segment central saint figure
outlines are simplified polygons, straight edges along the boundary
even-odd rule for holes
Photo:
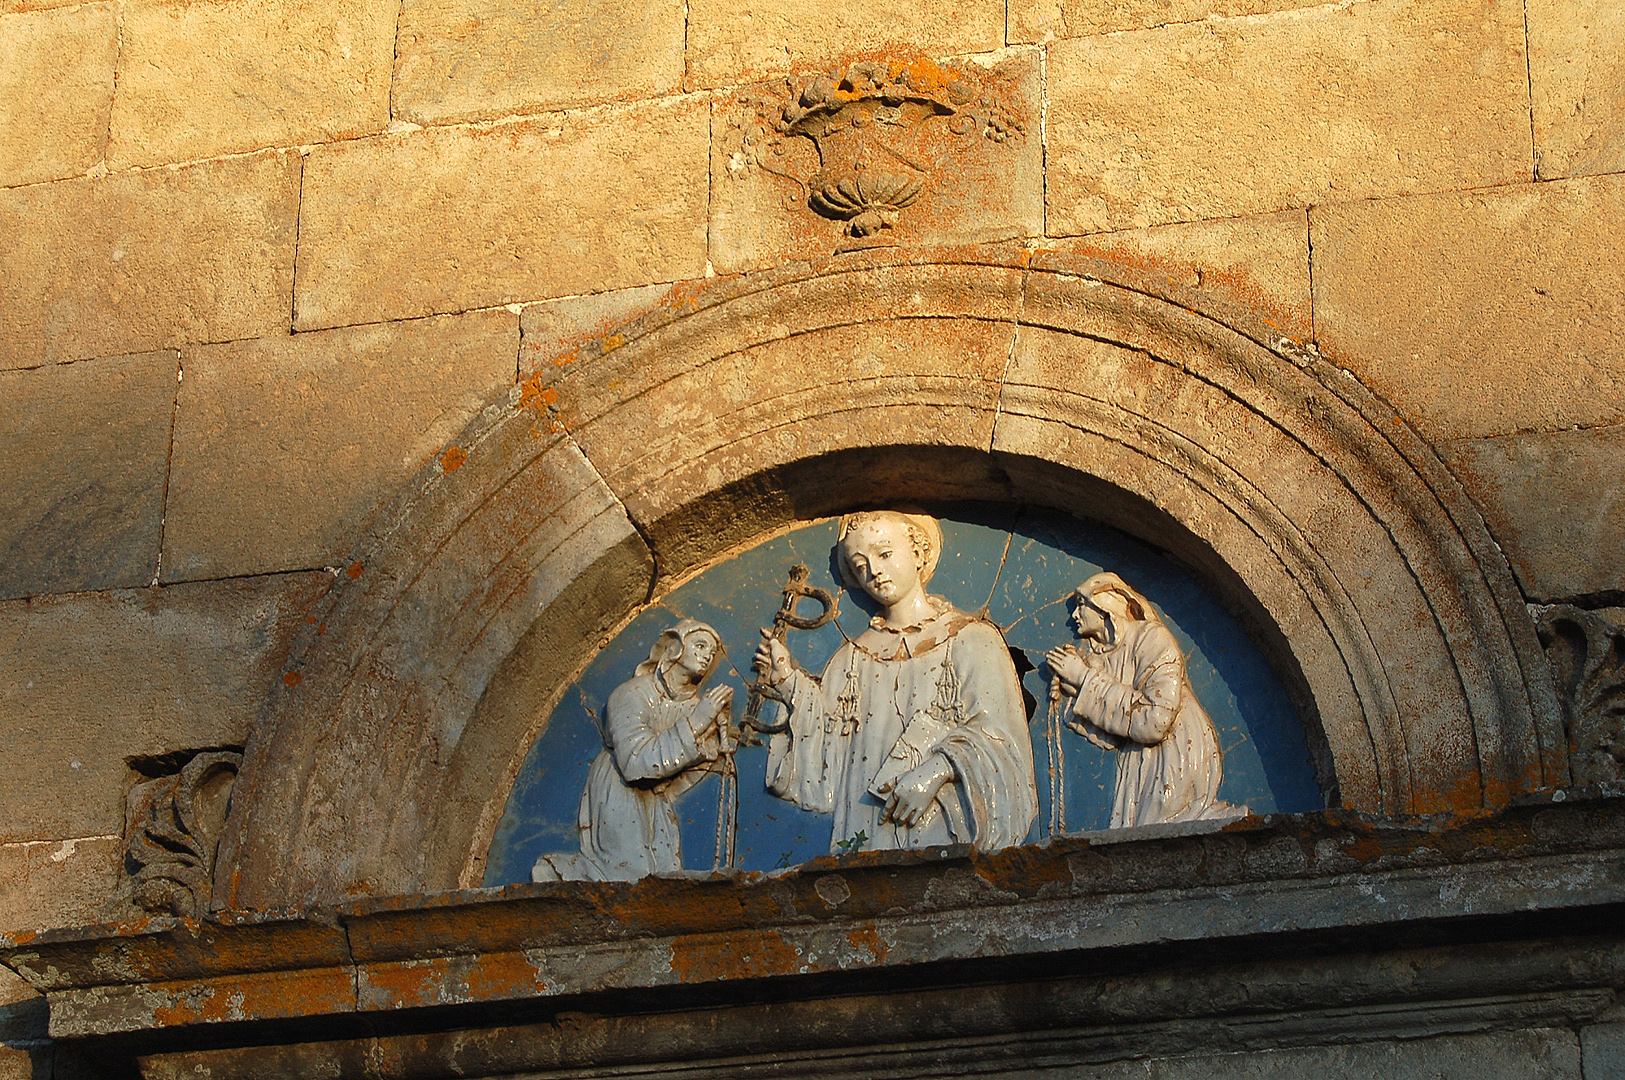
[[[788,717],[788,730],[770,737],[766,781],[771,792],[805,809],[833,814],[831,852],[968,843],[985,852],[1024,842],[1038,809],[1032,754],[1018,677],[1006,644],[997,626],[924,591],[942,553],[942,532],[935,519],[921,514],[884,511],[853,514],[839,520],[836,561],[846,587],[863,590],[883,608],[865,633],[839,648],[819,678],[797,668],[785,647],[765,630],[755,661],[781,700],[777,723]]]

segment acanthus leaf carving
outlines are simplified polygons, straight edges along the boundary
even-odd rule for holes
[[[123,879],[109,906],[114,917],[129,913],[130,907],[151,913],[197,918],[209,910],[216,850],[243,754],[234,750],[213,750],[196,753],[176,772],[144,781],[133,787],[126,800],[126,826]]]
[[[1559,692],[1567,732],[1573,778],[1577,784],[1610,783],[1625,780],[1625,608],[1590,610],[1563,603],[1538,610],[1537,628]]]

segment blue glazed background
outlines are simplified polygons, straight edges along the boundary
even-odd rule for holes
[[[1153,602],[1185,652],[1189,679],[1217,729],[1225,757],[1221,798],[1259,812],[1312,810],[1323,806],[1299,719],[1270,667],[1233,618],[1179,566],[1149,546],[1107,527],[1043,511],[993,515],[971,512],[942,518],[945,549],[929,589],[968,611],[983,608],[1036,669],[1050,646],[1071,639],[1065,601],[1077,584],[1102,568],[1116,572]],[[577,850],[576,813],[588,767],[603,745],[596,721],[611,690],[630,676],[661,630],[685,615],[709,623],[721,633],[726,652],[708,686],[724,678],[735,684],[734,714],[742,714],[758,626],[770,625],[789,566],[800,561],[812,568],[810,583],[837,591],[832,560],[834,520],[798,528],[708,570],[640,613],[597,657],[566,692],[528,754],[492,842],[485,885],[529,881],[530,867],[540,853]],[[831,821],[773,797],[764,789],[765,747],[740,749],[738,862],[745,869],[766,870],[829,853]],[[1064,734],[1067,832],[1104,829],[1109,821],[1115,763],[1112,756],[1069,731]],[[788,644],[799,663],[818,673],[843,639],[862,632],[874,610],[868,597],[842,593],[837,623],[812,632],[791,631]],[[685,868],[708,869],[713,865],[718,784],[712,776],[678,801]],[[1047,742],[1041,715],[1030,725],[1041,807],[1029,841],[1044,837],[1050,817]],[[1037,669],[1022,677],[1041,714],[1047,689]],[[817,610],[814,602],[803,601],[803,614]]]

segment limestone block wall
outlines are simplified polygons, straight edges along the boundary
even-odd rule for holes
[[[713,277],[832,253],[838,230],[742,161],[741,87],[862,58],[933,58],[1007,79],[1026,112],[1026,136],[1007,154],[980,159],[895,238],[904,245],[1014,241],[1123,259],[1260,312],[1389,399],[1462,477],[1532,601],[1611,602],[1625,583],[1625,9],[1615,0],[893,0],[821,7],[782,0],[576,0],[555,4],[486,0],[0,0],[0,751],[0,927],[64,925],[93,919],[114,882],[125,793],[149,763],[180,750],[242,745],[298,622],[382,504],[504,387],[556,354]]]

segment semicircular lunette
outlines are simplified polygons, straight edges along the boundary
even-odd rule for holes
[[[1504,561],[1448,471],[1386,404],[1300,346],[1272,337],[1261,322],[1198,297],[1159,295],[1129,268],[1008,248],[870,252],[733,279],[669,301],[494,402],[457,442],[455,469],[434,461],[382,516],[326,602],[325,633],[302,638],[247,753],[217,872],[216,904],[257,907],[476,884],[523,755],[564,691],[618,630],[700,569],[760,537],[833,514],[907,501],[1040,506],[1116,527],[1186,564],[1261,647],[1322,752],[1321,777],[1341,805],[1394,814],[1491,805],[1566,776],[1560,723],[1541,651]],[[548,693],[507,701],[487,691],[521,670],[544,672]]]
[[[1021,842],[1086,830],[1321,808],[1325,802],[1295,703],[1241,625],[1177,560],[1115,529],[1039,508],[982,506],[943,508],[941,558],[929,583],[929,594],[995,629],[993,654],[977,656],[969,644],[948,645],[957,685],[944,696],[942,656],[927,649],[892,666],[914,665],[920,709],[897,759],[916,767],[949,722],[973,723],[977,663],[1013,666],[1020,689],[1005,702],[1022,737],[1033,784],[1032,815],[1014,824]],[[823,696],[836,712],[847,689],[843,645],[860,641],[881,608],[865,593],[841,582],[833,551],[839,523],[832,519],[784,532],[702,571],[639,612],[565,689],[528,750],[494,837],[481,884],[491,886],[535,879],[631,879],[647,873],[731,867],[770,871],[826,854],[954,841],[947,820],[934,814],[915,828],[819,812],[771,790],[773,736],[749,735],[727,755],[706,720],[706,694],[732,691],[725,728],[737,739],[748,705],[752,655],[796,582],[837,595],[833,622],[781,635],[799,669],[823,677]],[[1107,576],[1130,586],[1146,610],[1118,613],[1119,649],[1096,649],[1103,658],[1145,654],[1114,673],[1168,705],[1161,713],[1128,705],[1099,717],[1111,727],[1153,717],[1167,726],[1149,743],[1121,738],[1075,713],[1079,693],[1053,694],[1046,652],[1090,641],[1075,632],[1073,590]],[[679,663],[668,662],[667,691],[649,662],[663,641],[685,630],[716,635],[722,660],[686,695]],[[901,733],[885,726],[899,676],[888,672],[885,699],[849,724],[848,738],[873,744],[877,779],[885,786],[883,760]],[[513,682],[493,682],[487,695],[535,700],[557,689],[516,670]],[[1188,755],[1183,742],[1212,738],[1208,755]],[[783,715],[769,698],[760,714],[771,721]],[[974,827],[975,806],[951,811]],[[949,785],[938,805],[961,798]],[[1178,797],[1161,797],[1164,783],[1177,787]],[[857,679],[860,697],[873,680]]]

